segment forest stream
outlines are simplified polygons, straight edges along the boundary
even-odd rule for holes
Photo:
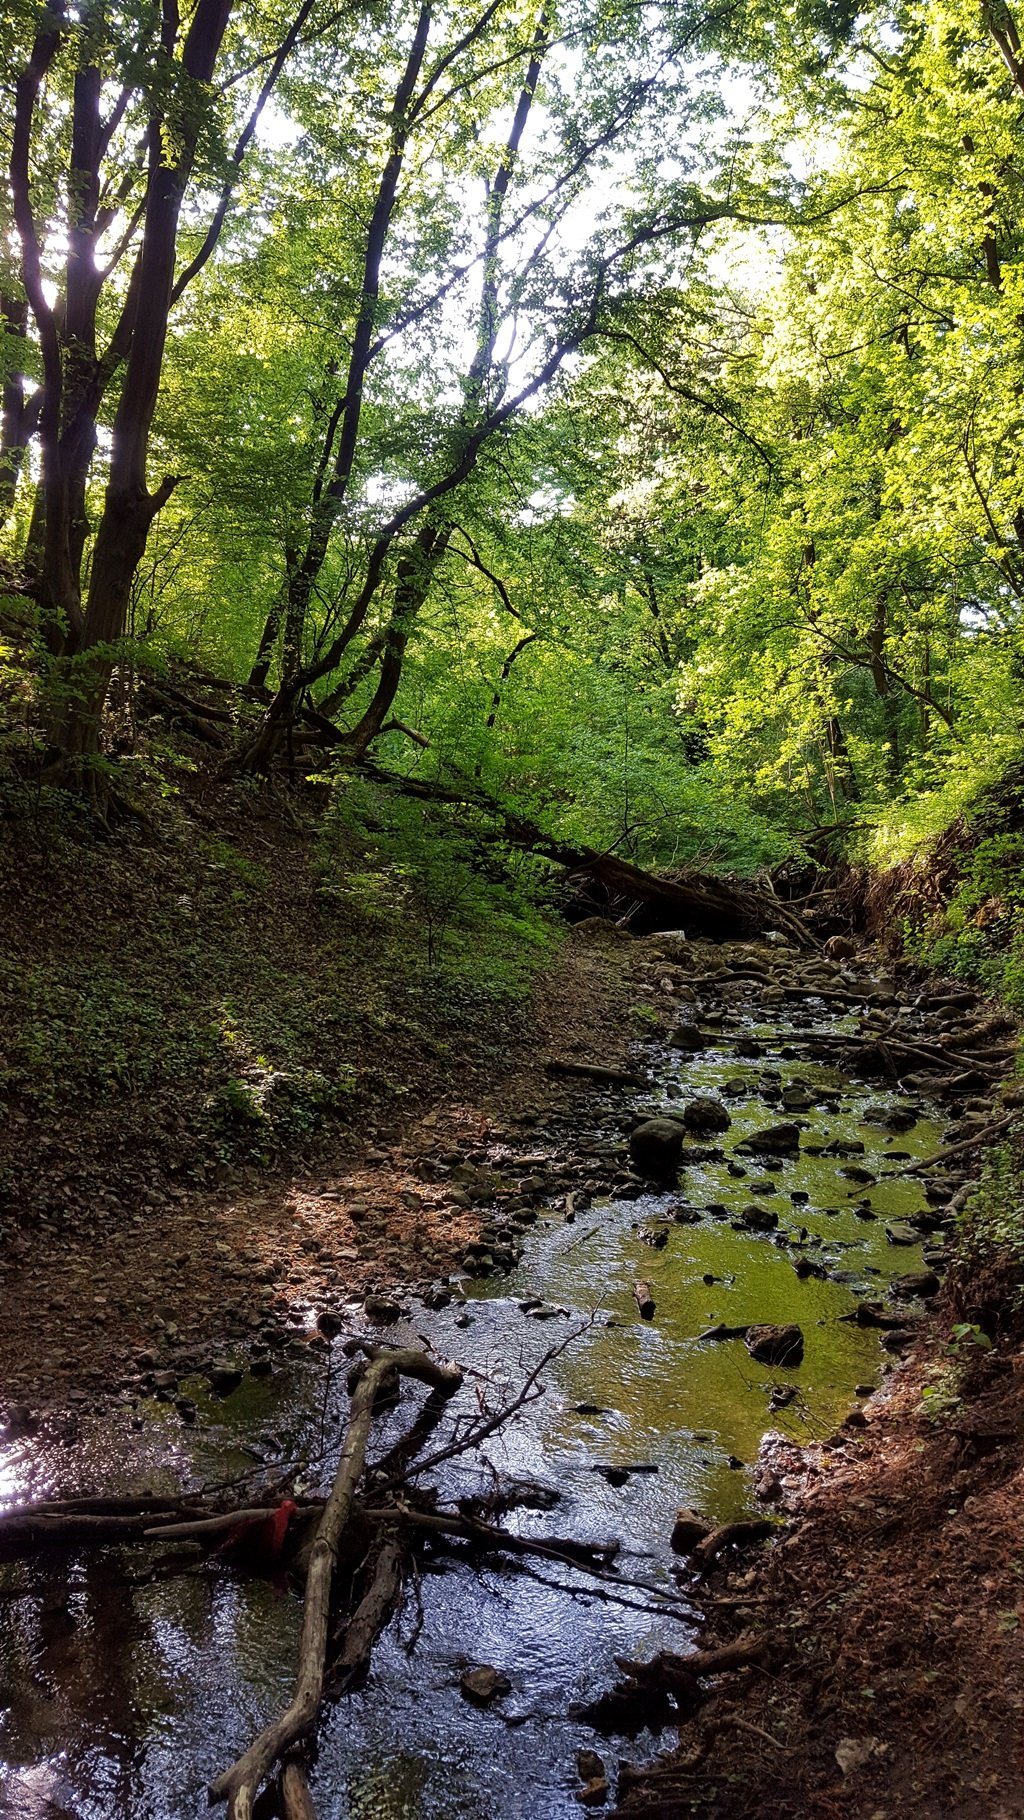
[[[858,1028],[875,981],[861,972],[845,1006],[809,987],[783,1006],[761,1004],[758,988],[704,1020],[704,1048],[691,1055],[651,1039],[647,1089],[594,1086],[479,1158],[473,1167],[533,1180],[534,1189],[483,1233],[474,1274],[405,1305],[399,1321],[372,1326],[361,1301],[339,1305],[340,1329],[327,1341],[301,1307],[270,1359],[237,1356],[241,1382],[218,1397],[203,1378],[179,1386],[187,1401],[160,1396],[84,1422],[74,1449],[22,1438],[0,1456],[4,1502],[72,1492],[152,1491],[252,1474],[255,1485],[306,1456],[305,1489],[328,1483],[345,1412],[348,1359],[360,1335],[430,1348],[464,1366],[465,1379],[428,1451],[488,1401],[502,1403],[544,1359],[543,1392],[479,1448],[435,1469],[443,1501],[502,1488],[506,1524],[525,1535],[621,1540],[616,1583],[602,1584],[560,1561],[474,1562],[432,1555],[376,1649],[367,1685],[324,1709],[310,1783],[318,1812],[335,1820],[551,1820],[578,1812],[577,1752],[595,1751],[612,1783],[618,1759],[651,1756],[667,1738],[606,1736],[572,1714],[615,1681],[614,1658],[690,1647],[696,1631],[692,1565],[668,1546],[677,1509],[687,1506],[716,1521],[771,1512],[771,1434],[844,1448],[843,1419],[877,1389],[900,1339],[850,1317],[865,1300],[920,1313],[909,1276],[941,1263],[939,1191],[902,1171],[941,1148],[940,1111],[920,1094],[845,1077],[828,1062],[828,1038]],[[153,1550],[44,1552],[6,1566],[0,1591],[0,1813],[23,1820],[190,1820],[207,1812],[206,1786],[290,1694],[302,1605],[295,1585]],[[601,1190],[641,1112],[672,1113],[703,1096],[728,1110],[729,1129],[691,1141],[678,1186]],[[741,1337],[701,1337],[753,1323],[799,1324],[804,1348],[798,1364],[757,1364]],[[404,1383],[399,1405],[375,1425],[372,1457],[380,1458],[408,1426],[424,1391]],[[463,1672],[482,1663],[503,1671],[510,1691],[479,1708],[459,1691]],[[784,1119],[800,1124],[799,1153],[753,1155],[743,1141]],[[641,1319],[634,1285],[648,1284],[654,1313]]]

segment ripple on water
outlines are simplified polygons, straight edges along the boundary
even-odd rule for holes
[[[893,1148],[917,1158],[939,1147],[939,1126],[929,1115],[895,1139],[862,1117],[868,1102],[887,1097],[820,1065],[779,1058],[788,1036],[752,1024],[765,1053],[747,1061],[724,1048],[661,1063],[664,1084],[723,1096],[734,1121],[720,1141],[724,1158],[687,1169],[677,1192],[598,1202],[568,1225],[558,1213],[532,1230],[514,1275],[468,1284],[470,1326],[455,1327],[457,1310],[418,1311],[402,1337],[421,1335],[471,1369],[450,1417],[471,1411],[482,1375],[512,1390],[567,1331],[580,1335],[545,1371],[546,1392],[476,1460],[441,1468],[439,1487],[453,1497],[495,1472],[538,1481],[559,1495],[554,1513],[523,1509],[509,1520],[527,1533],[623,1539],[622,1571],[676,1589],[666,1540],[680,1503],[725,1520],[750,1506],[750,1465],[769,1426],[801,1440],[829,1435],[881,1358],[876,1334],[838,1318],[854,1308],[858,1287],[878,1295],[889,1277],[919,1266],[920,1247],[893,1249],[884,1226],[923,1207],[921,1186],[898,1177],[860,1185],[839,1175],[843,1160],[801,1153],[770,1174],[746,1157],[744,1177],[728,1173],[736,1143],[783,1114],[758,1096],[766,1071],[806,1082],[815,1097],[803,1143],[864,1143],[856,1162],[877,1176]],[[205,1785],[290,1692],[301,1605],[287,1585],[190,1571],[167,1574],[137,1554],[92,1553],[68,1563],[44,1559],[7,1568],[0,1614],[0,1664],[6,1702],[0,1722],[0,1815],[16,1820],[180,1820],[208,1813]],[[577,1814],[574,1751],[586,1743],[614,1763],[616,1749],[565,1718],[569,1704],[596,1695],[613,1676],[613,1656],[687,1645],[689,1625],[649,1609],[635,1592],[636,1609],[583,1597],[584,1582],[567,1568],[537,1563],[424,1573],[422,1633],[409,1654],[416,1609],[405,1608],[378,1647],[368,1687],[325,1716],[312,1785],[322,1813],[334,1820],[553,1820]],[[336,1434],[344,1413],[343,1372],[318,1359],[244,1386],[223,1404],[193,1385],[200,1425],[183,1431],[168,1405],[156,1404],[141,1436],[116,1419],[88,1424],[73,1463],[26,1441],[0,1459],[0,1498],[59,1490],[159,1488],[253,1466],[252,1446],[272,1463]],[[797,1320],[805,1333],[805,1360],[796,1372],[754,1364],[740,1341],[701,1344],[698,1336],[713,1324]],[[484,1660],[504,1669],[513,1685],[500,1713],[470,1708],[456,1690],[462,1668]],[[781,1238],[734,1230],[729,1220],[754,1199],[778,1211]],[[702,1212],[696,1224],[672,1224],[663,1250],[642,1244],[634,1228],[659,1222],[678,1203]],[[376,1442],[383,1453],[423,1393],[409,1386]],[[653,1322],[639,1321],[632,1286],[638,1275],[651,1283],[657,1307]],[[541,1324],[519,1309],[534,1296],[569,1313]],[[595,1466],[654,1466],[613,1488]],[[602,1136],[622,1134],[629,1106],[620,1099],[602,1121]],[[796,1383],[797,1399],[773,1414],[767,1405],[773,1384]],[[797,1280],[793,1260],[804,1252],[831,1274]],[[628,1748],[633,1759],[654,1747],[649,1737]],[[775,1192],[753,1194],[751,1183],[768,1180]]]

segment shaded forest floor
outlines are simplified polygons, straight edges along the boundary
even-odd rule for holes
[[[200,786],[146,824],[100,839],[92,827],[12,816],[0,903],[0,1285],[19,1322],[0,1324],[0,1377],[5,1402],[43,1413],[71,1387],[92,1406],[132,1379],[138,1354],[180,1367],[257,1326],[269,1310],[312,1305],[402,1282],[424,1284],[450,1269],[479,1228],[479,1214],[421,1178],[416,1133],[423,1118],[465,1159],[479,1151],[497,1089],[503,1116],[533,1117],[558,1092],[541,1065],[549,1053],[619,1059],[631,1040],[627,989],[596,951],[568,942],[539,920],[525,928],[487,927],[470,911],[430,964],[417,925],[417,903],[402,879],[375,868],[351,830],[325,840],[314,819],[301,824],[277,803],[204,796]]]

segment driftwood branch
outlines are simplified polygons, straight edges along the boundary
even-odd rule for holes
[[[324,1688],[331,1595],[339,1544],[352,1513],[356,1488],[364,1467],[377,1396],[396,1374],[414,1377],[436,1389],[456,1390],[463,1380],[456,1367],[442,1365],[415,1351],[399,1351],[375,1358],[363,1372],[353,1396],[349,1420],[333,1483],[313,1544],[307,1578],[295,1691],[289,1706],[260,1733],[233,1765],[215,1780],[210,1789],[211,1801],[228,1800],[229,1820],[252,1820],[254,1797],[274,1764],[311,1731],[318,1715]]]

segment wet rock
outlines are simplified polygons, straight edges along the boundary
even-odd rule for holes
[[[329,1338],[334,1337],[343,1330],[344,1322],[341,1316],[335,1310],[322,1310],[317,1318],[317,1326],[320,1332]]]
[[[773,1209],[758,1203],[752,1203],[741,1210],[737,1223],[743,1230],[762,1232],[774,1230],[778,1225],[778,1213]]]
[[[760,1057],[763,1053],[763,1046],[758,1040],[751,1037],[740,1037],[735,1044],[735,1053],[740,1057],[752,1059]]]
[[[577,1793],[575,1799],[581,1805],[587,1807],[595,1807],[604,1805],[607,1801],[609,1793],[609,1785],[607,1779],[603,1777],[596,1777],[589,1780],[584,1788]]]
[[[800,1256],[795,1262],[794,1267],[795,1273],[800,1280],[814,1279],[824,1279],[828,1273],[822,1265],[805,1256]]]
[[[35,1432],[39,1425],[39,1418],[29,1406],[24,1404],[15,1404],[10,1406],[7,1413],[6,1434],[11,1437],[28,1435]]]
[[[598,1473],[614,1488],[620,1488],[627,1483],[630,1475],[627,1468],[613,1464],[599,1463],[594,1466],[594,1470]]]
[[[459,1685],[463,1697],[472,1704],[485,1708],[497,1698],[511,1691],[511,1683],[504,1673],[490,1665],[479,1665],[463,1673]]]
[[[696,1053],[704,1049],[707,1045],[703,1034],[696,1024],[682,1021],[669,1035],[667,1041],[671,1047],[687,1053]]]
[[[207,1380],[213,1393],[220,1397],[227,1397],[242,1383],[243,1371],[229,1361],[219,1360],[212,1364],[207,1374]]]
[[[920,1242],[920,1233],[908,1224],[901,1222],[892,1222],[885,1227],[887,1241],[892,1245],[898,1247],[906,1247],[915,1245]]]
[[[777,1155],[796,1154],[799,1150],[800,1134],[799,1127],[792,1123],[782,1123],[762,1129],[743,1140],[736,1146],[737,1153]]]
[[[860,1302],[852,1314],[839,1317],[842,1321],[851,1321],[860,1326],[877,1328],[882,1330],[900,1327],[903,1323],[903,1317],[894,1315],[881,1303],[867,1299]]]
[[[588,1749],[580,1749],[576,1755],[576,1766],[578,1774],[583,1781],[588,1782],[605,1775],[605,1766],[601,1758],[595,1751]]]
[[[923,1270],[905,1274],[893,1280],[890,1285],[890,1293],[898,1299],[908,1299],[916,1297],[928,1298],[937,1294],[940,1287],[940,1279],[933,1270]]]
[[[781,1097],[781,1104],[786,1111],[802,1112],[810,1110],[816,1103],[815,1095],[810,1089],[800,1084],[795,1084],[783,1089]]]
[[[637,1236],[640,1241],[655,1249],[662,1249],[666,1246],[669,1234],[667,1227],[637,1229]]]
[[[746,1332],[745,1343],[751,1358],[760,1363],[793,1367],[798,1366],[802,1362],[804,1350],[804,1338],[801,1328],[795,1324],[777,1325],[773,1324],[753,1325]]]
[[[824,945],[823,954],[829,961],[840,961],[854,958],[857,952],[857,945],[851,938],[840,935],[835,935],[828,938]]]
[[[660,1117],[645,1121],[632,1132],[629,1141],[630,1154],[635,1167],[646,1176],[659,1180],[672,1180],[678,1169],[684,1138],[684,1129],[677,1120]]]
[[[365,1299],[363,1305],[363,1313],[368,1320],[378,1325],[389,1325],[399,1320],[402,1310],[399,1303],[388,1297],[376,1294],[370,1294]]]
[[[731,1119],[727,1110],[718,1100],[710,1096],[700,1096],[688,1102],[683,1109],[682,1117],[687,1131],[699,1134],[715,1132],[723,1132],[731,1126]]]
[[[884,1333],[882,1343],[884,1349],[895,1354],[901,1354],[910,1349],[917,1339],[917,1329],[910,1327],[900,1327]]]
[[[714,1526],[703,1516],[686,1507],[682,1507],[677,1511],[670,1539],[670,1546],[675,1553],[684,1554],[690,1553],[696,1545],[712,1532]]]

